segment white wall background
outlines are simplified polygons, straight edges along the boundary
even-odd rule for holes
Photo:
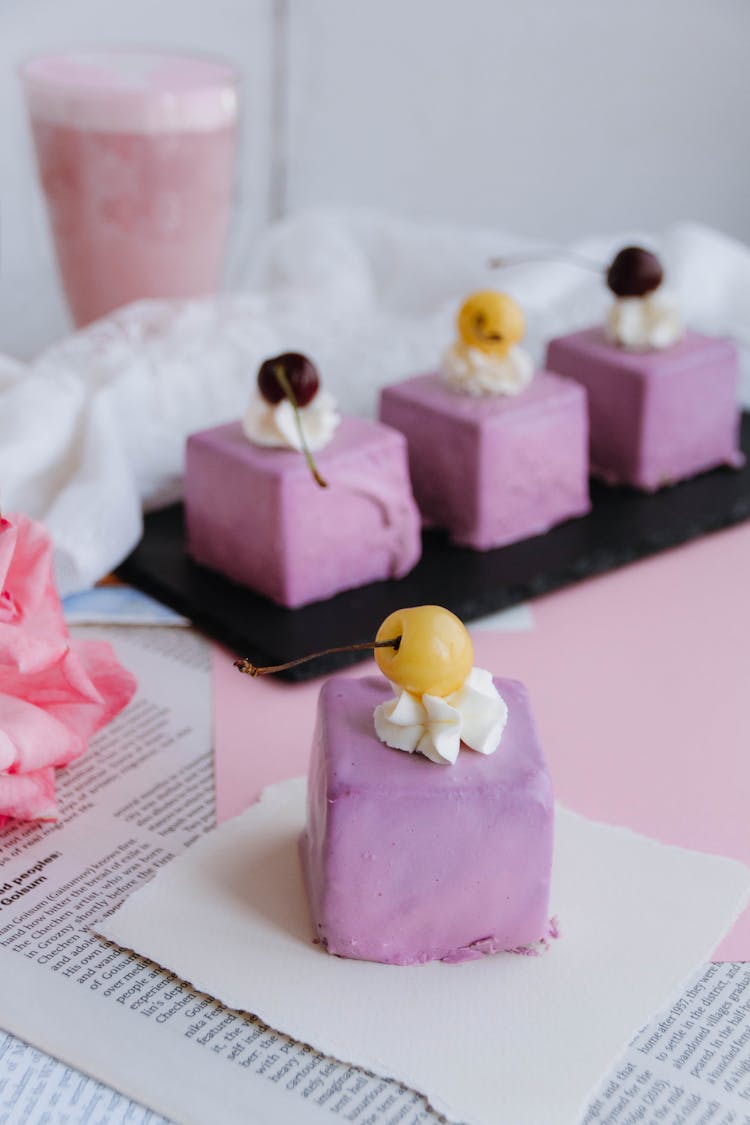
[[[521,0],[229,0],[0,0],[0,224],[0,349],[26,357],[67,329],[15,71],[19,60],[45,48],[90,44],[153,45],[210,51],[230,57],[244,74],[244,125],[238,177],[237,214],[228,269],[229,285],[241,278],[255,237],[270,217],[310,205],[373,205],[407,214],[492,226],[551,240],[635,228],[656,229],[681,219],[698,219],[750,242],[750,66],[750,4],[745,0]]]

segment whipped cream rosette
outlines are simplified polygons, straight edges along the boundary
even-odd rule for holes
[[[445,353],[442,363],[442,373],[445,380],[452,388],[460,392],[476,396],[501,394],[508,395],[517,395],[528,386],[534,374],[533,362],[528,352],[517,346],[510,347],[507,355],[500,357],[487,354],[458,340]]]
[[[374,711],[374,722],[377,735],[387,746],[410,753],[418,752],[438,764],[455,764],[462,744],[484,755],[492,754],[497,750],[507,721],[507,705],[493,683],[491,672],[473,666],[461,688],[446,697],[436,696],[425,693],[420,698],[403,688],[394,700],[380,705]]]
[[[607,285],[616,298],[609,311],[606,325],[608,336],[612,341],[629,350],[664,349],[677,342],[683,335],[682,317],[676,300],[663,289],[663,271],[658,258],[648,250],[631,245],[619,251],[607,270]]]
[[[268,402],[257,390],[252,395],[242,419],[243,430],[248,439],[259,445],[269,447],[288,448],[301,452],[305,451],[292,404],[286,399],[274,404]],[[321,450],[329,443],[339,424],[340,418],[334,396],[322,389],[308,405],[299,409],[300,426],[308,448],[314,452]]]
[[[677,342],[683,334],[682,318],[677,303],[669,294],[659,292],[642,298],[618,298],[609,310],[606,327],[610,339],[629,350],[663,349]]]
[[[525,320],[519,305],[509,295],[494,290],[478,291],[468,297],[461,307],[457,320],[458,338],[449,348],[442,359],[441,372],[444,379],[455,391],[475,396],[490,395],[517,395],[529,385],[535,372],[530,355],[518,345],[525,332]]]

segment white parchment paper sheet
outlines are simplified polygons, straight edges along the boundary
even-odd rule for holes
[[[735,861],[663,845],[625,830],[596,824],[558,807],[553,900],[563,936],[540,957],[501,955],[457,966],[438,963],[407,968],[338,959],[313,944],[296,845],[305,818],[305,782],[298,780],[270,787],[260,803],[199,841],[97,928],[101,934],[156,961],[229,1006],[255,1013],[269,1024],[337,1058],[401,1080],[428,1095],[433,1105],[451,1119],[478,1125],[560,1125],[578,1120],[588,1092],[634,1031],[710,950],[748,897],[750,871]]]

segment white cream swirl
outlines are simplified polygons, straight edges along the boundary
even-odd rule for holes
[[[461,743],[486,756],[497,751],[507,720],[508,712],[507,705],[495,686],[490,672],[474,666],[460,688],[446,697],[433,696],[426,693],[420,698],[402,688],[396,698],[378,705],[374,712],[375,729],[379,739],[390,747],[410,753],[418,752],[437,764],[455,764]]]
[[[258,445],[269,447],[285,447],[301,451],[302,445],[292,406],[286,398],[277,404],[269,404],[256,388],[253,393],[242,420],[243,432],[248,439]],[[310,450],[314,452],[324,448],[330,441],[341,420],[334,397],[326,390],[319,390],[309,404],[299,408],[299,415],[304,435]]]
[[[534,375],[533,363],[529,354],[519,346],[512,346],[505,356],[496,356],[471,347],[458,340],[446,352],[442,360],[441,371],[443,378],[454,390],[474,396],[491,395],[517,395],[527,387]]]
[[[683,334],[683,326],[679,308],[675,300],[667,294],[658,290],[643,297],[626,297],[616,299],[608,312],[607,331],[611,340],[630,350],[664,349],[677,342]]]

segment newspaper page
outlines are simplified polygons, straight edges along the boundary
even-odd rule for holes
[[[112,1125],[170,1125],[166,1119],[89,1077],[10,1035],[0,1033],[0,1125],[71,1125],[84,1122]]]
[[[317,1054],[246,1015],[226,1009],[159,968],[98,938],[88,927],[113,910],[136,887],[214,824],[208,644],[190,630],[136,627],[95,633],[114,641],[120,659],[138,678],[139,690],[131,705],[94,739],[88,753],[57,775],[61,814],[58,824],[17,825],[0,836],[0,1027],[172,1120],[183,1122],[322,1122],[337,1118],[362,1125],[392,1125],[437,1120],[419,1094]],[[30,1122],[35,1111],[39,1121],[114,1121],[125,1106],[107,1108],[108,1093],[94,1084],[81,1089],[70,1117],[58,1111],[66,1097],[66,1069],[44,1071],[45,1059],[36,1075],[27,1065],[13,1082],[7,1071],[0,1120]],[[6,1051],[24,1056],[25,1044],[6,1038]],[[91,1104],[84,1116],[82,1107],[87,1096]]]
[[[641,1029],[599,1087],[586,1112],[583,1125],[750,1125],[750,964],[728,963],[704,965],[671,1003]]]

